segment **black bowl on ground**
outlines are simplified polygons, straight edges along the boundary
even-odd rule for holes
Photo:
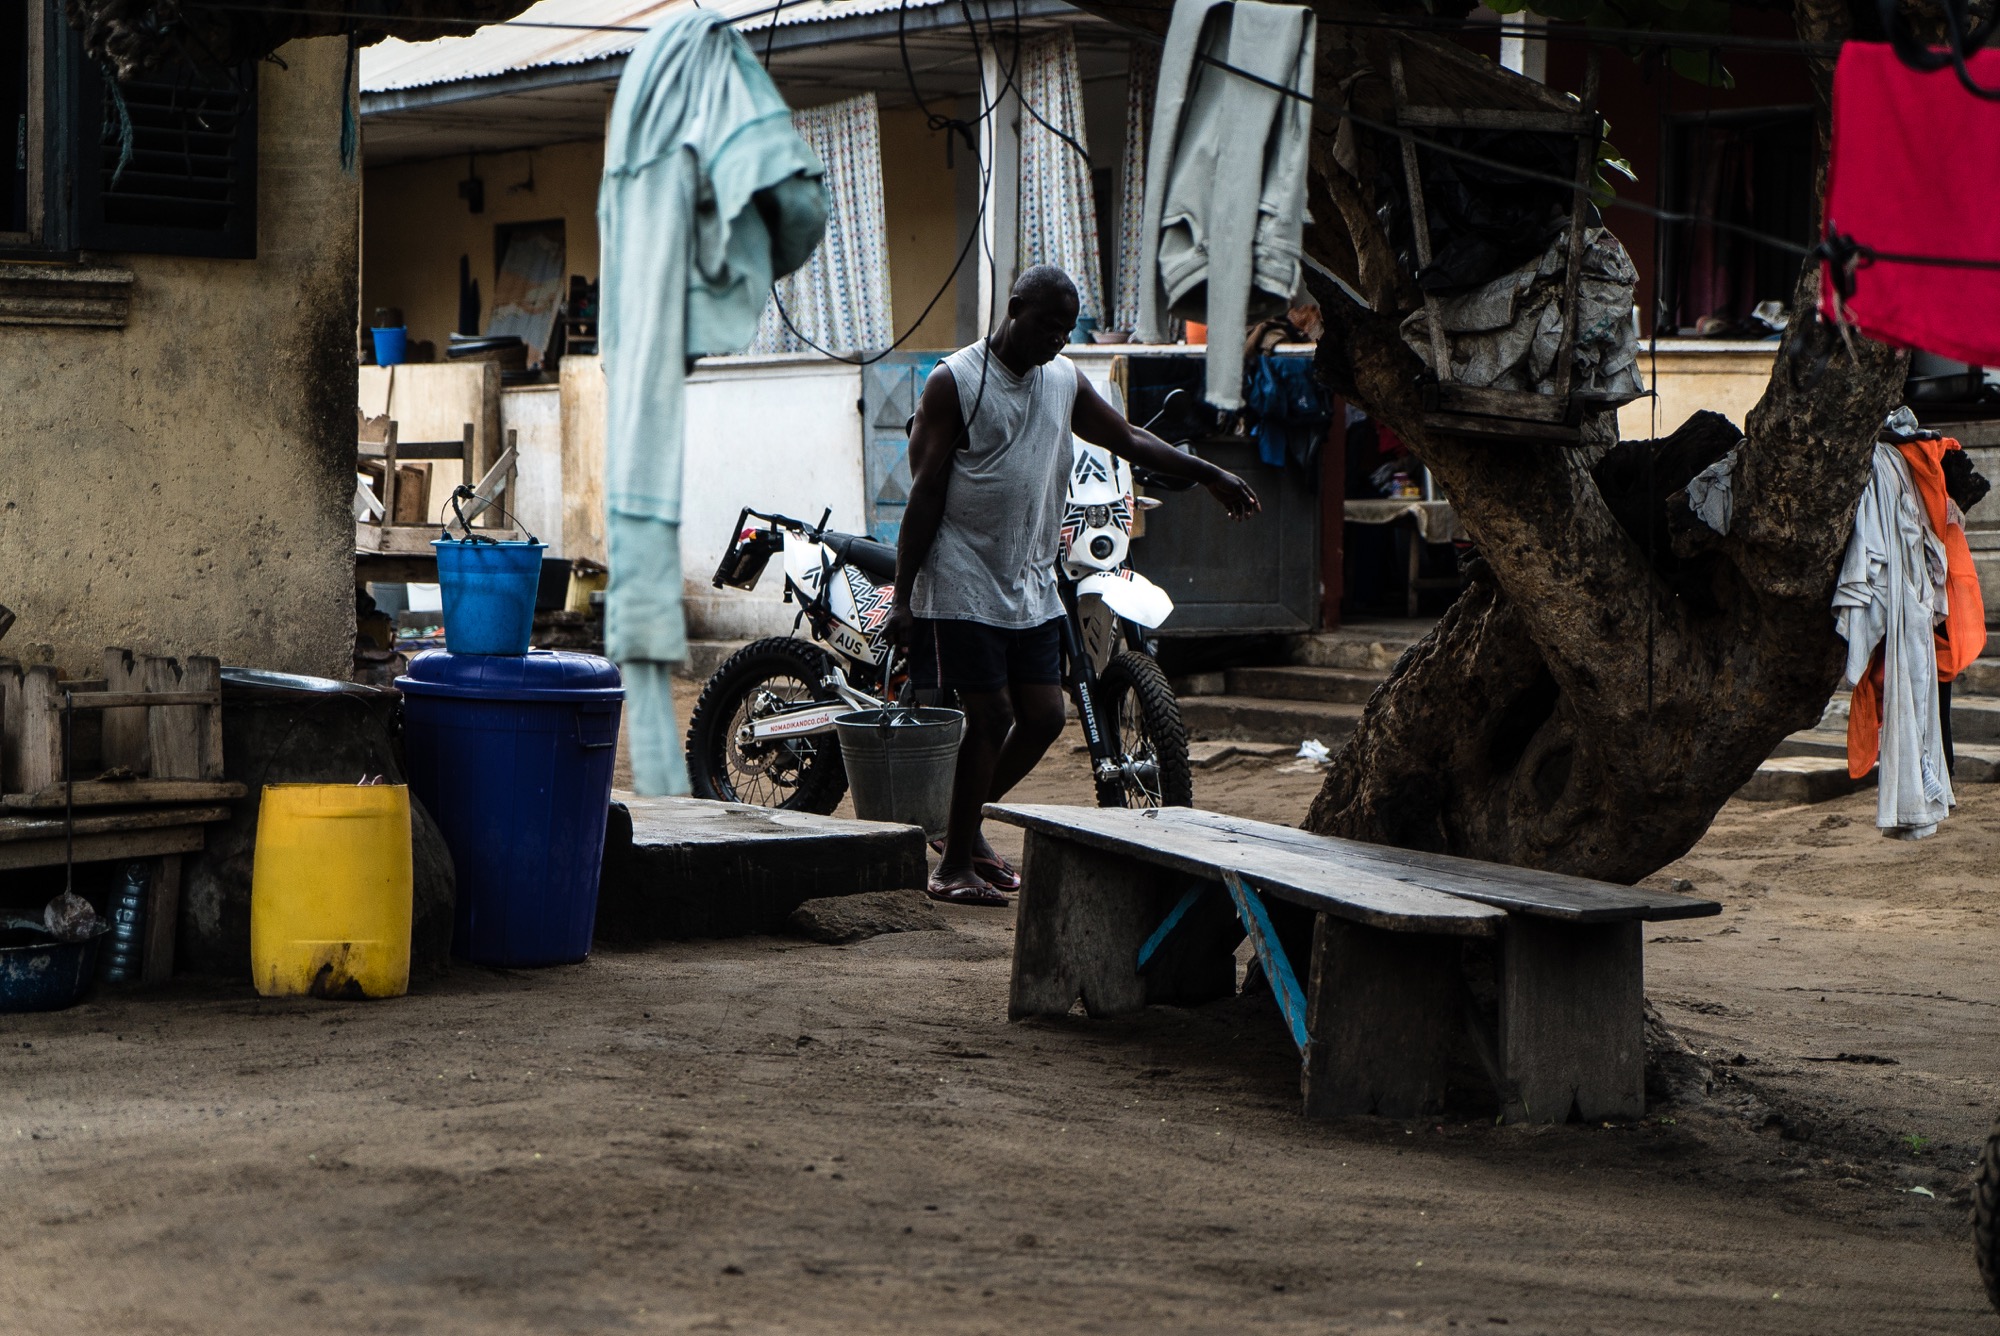
[[[80,1001],[95,977],[95,967],[100,942],[108,926],[80,941],[62,941],[32,929],[0,929],[0,1013],[64,1010]]]

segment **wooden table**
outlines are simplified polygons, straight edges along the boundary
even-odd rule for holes
[[[179,905],[182,857],[205,847],[205,825],[229,819],[232,810],[224,805],[188,805],[107,811],[90,808],[75,815],[73,862],[84,863],[151,859],[157,863],[149,886],[141,980],[146,983],[161,982],[172,976]],[[65,865],[68,846],[63,813],[35,810],[0,813],[0,872]]]

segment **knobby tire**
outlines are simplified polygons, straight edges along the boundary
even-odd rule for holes
[[[755,801],[740,795],[728,765],[739,715],[748,699],[763,685],[787,677],[805,685],[813,700],[833,700],[838,698],[816,684],[830,672],[832,662],[826,652],[796,637],[774,637],[752,642],[729,657],[707,681],[692,712],[686,736],[686,760],[694,797],[735,802]],[[778,808],[826,815],[833,812],[846,792],[847,781],[837,739],[830,733],[796,739],[794,744],[776,742],[766,745],[775,748],[791,747],[792,756],[803,750],[796,743],[810,744],[809,754],[796,764],[796,781]],[[783,768],[791,773],[793,763],[786,761]]]

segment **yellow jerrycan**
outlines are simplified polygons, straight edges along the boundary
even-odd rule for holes
[[[401,785],[294,784],[267,784],[262,791],[254,856],[250,931],[253,980],[263,996],[309,996],[332,999],[384,998],[404,995],[408,987],[412,923],[412,838],[408,787]]]

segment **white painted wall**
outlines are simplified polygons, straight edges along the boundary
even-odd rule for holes
[[[501,393],[500,413],[503,448],[509,431],[515,432],[518,495],[501,499],[502,507],[517,518],[523,526],[547,545],[550,556],[570,556],[564,545],[561,398],[559,386],[552,384],[504,388]]]
[[[813,354],[705,358],[688,381],[681,534],[681,554],[689,637],[693,639],[741,639],[790,633],[798,607],[781,602],[783,578],[775,561],[754,592],[714,588],[709,582],[731,537],[739,511],[746,505],[815,522],[830,505],[834,529],[864,533],[861,391],[860,369]]]

